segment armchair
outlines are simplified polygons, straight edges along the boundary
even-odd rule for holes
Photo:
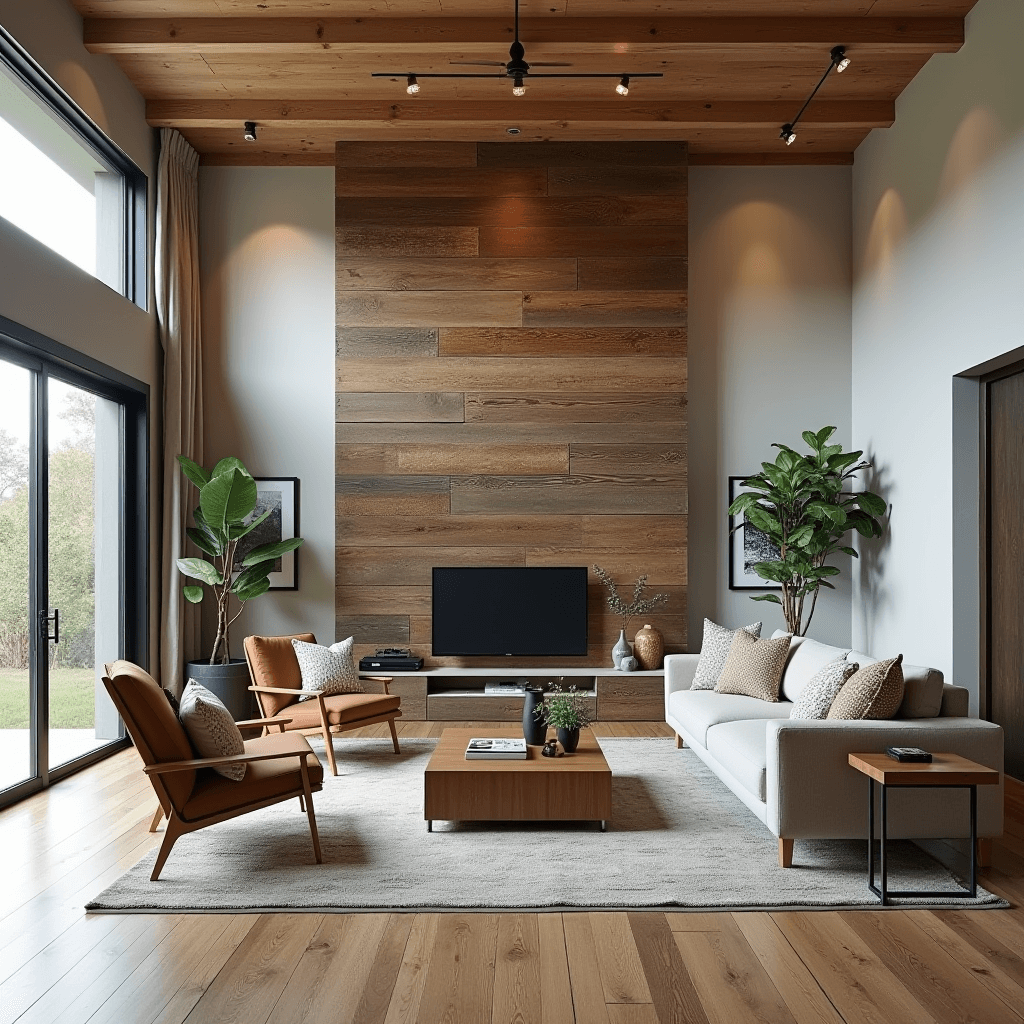
[[[394,720],[402,715],[400,697],[389,694],[390,677],[366,677],[382,685],[383,693],[352,693],[327,696],[315,691],[303,691],[300,668],[291,641],[295,639],[309,643],[317,643],[312,632],[290,636],[274,637],[249,636],[245,638],[244,649],[253,684],[250,688],[256,695],[265,724],[263,733],[269,733],[271,728],[280,726],[281,732],[298,731],[307,735],[319,733],[323,736],[328,761],[333,775],[338,775],[332,735],[387,721],[389,726],[395,753],[401,753]],[[310,695],[305,702],[298,699],[305,693]]]
[[[276,733],[245,741],[245,753],[233,756],[195,759],[188,737],[160,687],[147,672],[135,664],[123,660],[107,665],[103,682],[144,763],[144,768],[160,803],[149,830],[154,832],[162,816],[167,815],[166,831],[150,879],[156,882],[178,837],[296,796],[307,815],[317,864],[322,858],[311,793],[322,790],[323,768],[303,736]],[[216,765],[248,763],[249,767],[241,781],[233,782],[210,770]],[[263,719],[237,723],[242,727],[266,726]]]

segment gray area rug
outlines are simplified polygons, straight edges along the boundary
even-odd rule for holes
[[[340,776],[325,775],[324,791],[314,798],[325,863],[315,865],[306,818],[295,799],[179,839],[158,883],[149,881],[155,850],[94,899],[86,909],[105,912],[483,908],[620,907],[751,908],[878,906],[866,885],[866,845],[859,841],[796,841],[794,868],[777,867],[777,841],[689,749],[676,750],[671,739],[604,738],[600,741],[613,772],[613,816],[606,834],[590,824],[493,824],[437,822],[429,834],[423,819],[423,772],[435,740],[406,738],[397,757],[389,740],[336,740]],[[956,891],[952,874],[911,842],[891,844],[890,887]],[[981,889],[977,900],[903,900],[901,906],[1005,906],[999,898]]]

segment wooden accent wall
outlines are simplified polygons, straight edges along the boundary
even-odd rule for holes
[[[652,617],[672,652],[686,649],[687,460],[686,456],[687,156],[684,143],[339,143],[336,148],[337,409],[336,418],[337,638],[355,634],[359,655],[382,645],[410,646],[430,661],[430,581],[435,565],[602,565],[628,592],[640,573],[672,600]],[[603,588],[590,576],[590,655],[577,664],[608,665],[619,624],[606,608]]]

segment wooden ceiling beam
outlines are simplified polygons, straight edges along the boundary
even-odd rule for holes
[[[355,50],[422,51],[424,47],[506,46],[514,36],[510,18],[321,18],[282,17],[168,18],[87,18],[84,23],[84,43],[90,52],[112,54],[231,53],[243,55],[322,52],[336,47],[349,52]],[[561,45],[575,48],[589,46],[623,55],[662,48],[696,47],[705,52],[719,48],[751,47],[812,48],[826,52],[834,45],[869,47],[873,54],[955,52],[964,44],[964,19],[953,17],[903,18],[877,17],[580,17],[526,18],[520,23],[523,43]]]
[[[712,126],[745,129],[782,124],[794,117],[793,101],[749,101],[644,103],[625,101],[554,101],[508,98],[500,101],[425,101],[420,98],[392,102],[384,100],[275,102],[264,100],[149,100],[146,106],[147,122],[156,127],[235,129],[246,120],[265,127],[285,125],[308,132],[332,128],[343,134],[346,125],[373,123],[384,125],[418,124],[457,125],[519,122],[623,125],[659,124],[674,130]],[[895,103],[888,100],[818,101],[809,105],[800,123],[814,126],[859,129],[891,126],[895,118]]]

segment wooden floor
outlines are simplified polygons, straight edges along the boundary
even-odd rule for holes
[[[752,913],[473,913],[409,914],[85,915],[82,906],[160,841],[146,830],[156,802],[134,751],[126,751],[0,814],[0,857],[7,882],[0,891],[0,1023],[69,1024],[76,1022],[131,1024],[314,1022],[473,1024],[607,1024],[847,1022],[994,1023],[1024,1020],[1024,829],[1019,821],[996,849],[983,883],[1013,903],[1009,911],[896,911]],[[617,735],[668,734],[665,725],[624,724],[597,729]],[[403,735],[430,735],[442,726],[408,722]]]

